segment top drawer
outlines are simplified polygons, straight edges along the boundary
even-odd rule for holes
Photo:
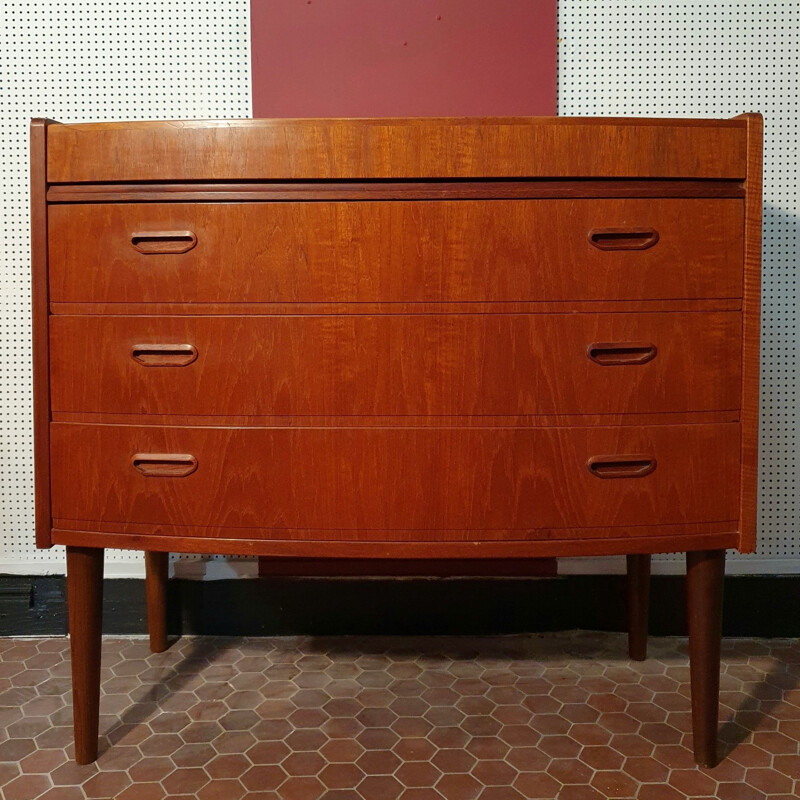
[[[448,302],[736,298],[742,294],[743,202],[737,199],[550,199],[544,200],[366,201],[230,203],[166,203],[55,205],[49,208],[50,299],[55,302]]]
[[[612,118],[526,117],[484,118],[443,118],[273,119],[117,122],[50,125],[47,135],[47,176],[50,183],[154,181],[263,181],[391,179],[578,178],[744,179],[749,120]]]

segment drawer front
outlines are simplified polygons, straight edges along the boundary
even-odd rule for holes
[[[740,199],[549,199],[545,200],[208,203],[93,204],[55,205],[49,208],[50,299],[55,302],[375,302],[524,301],[737,298],[742,294],[743,207]]]
[[[495,415],[667,412],[726,410],[739,408],[741,325],[739,312],[708,313],[544,314],[333,316],[176,317],[54,316],[51,320],[51,396],[53,411],[142,414],[249,415]]]
[[[91,522],[224,526],[235,539],[237,528],[256,528],[264,538],[280,538],[287,529],[317,529],[330,531],[329,539],[357,539],[383,531],[377,538],[392,539],[391,531],[419,531],[419,540],[436,539],[435,530],[464,531],[464,538],[481,538],[481,531],[520,531],[519,538],[536,537],[536,529],[647,525],[735,520],[738,515],[739,427],[736,423],[614,428],[484,429],[380,429],[194,428],[53,423],[51,427],[53,517]]]
[[[447,118],[275,119],[177,122],[149,121],[52,125],[48,132],[47,175],[55,183],[122,181],[265,181],[391,179],[438,179],[539,177],[724,178],[743,179],[746,174],[747,124],[744,119],[716,120],[509,118]]]

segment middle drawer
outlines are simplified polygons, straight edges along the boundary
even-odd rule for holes
[[[330,315],[225,317],[219,316],[53,316],[50,321],[51,395],[54,412],[214,415],[487,415],[584,414],[729,410],[739,408],[741,324],[739,312],[665,313]]]

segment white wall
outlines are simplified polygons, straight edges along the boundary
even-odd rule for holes
[[[798,529],[798,419],[797,296],[798,218],[799,208],[797,163],[800,101],[800,2],[688,2],[684,0],[600,0],[559,0],[559,115],[730,116],[756,110],[765,116],[762,378],[758,553],[728,559],[728,572],[767,573],[800,572],[800,533]],[[597,571],[598,560],[563,561],[562,571]],[[683,571],[681,557],[661,557],[653,571]],[[621,560],[604,560],[602,568],[621,570]]]
[[[37,551],[33,546],[33,483],[28,175],[28,125],[31,117],[49,117],[64,122],[147,119],[227,118],[251,116],[249,0],[118,0],[114,1],[36,0],[29,2],[5,2],[0,9],[0,217],[2,221],[0,275],[0,573],[64,573],[64,548]],[[126,551],[107,551],[106,575],[143,575],[142,555]]]
[[[0,281],[0,572],[35,573],[64,571],[61,547],[39,552],[33,548],[33,473],[32,458],[27,127],[30,117],[46,116],[66,122],[120,119],[246,117],[251,115],[249,17],[248,0],[121,0],[117,2],[59,0],[5,3],[0,10],[0,213],[2,220]],[[728,572],[800,572],[800,537],[798,533],[796,260],[798,240],[797,116],[800,91],[800,2],[727,2],[559,0],[559,113],[579,115],[731,116],[744,111],[762,111],[766,124],[764,251],[764,310],[759,553],[731,558]],[[109,550],[107,575],[139,575],[142,569],[140,555]],[[620,559],[566,559],[561,571],[609,571],[622,569]],[[214,560],[210,568],[215,575],[253,574],[252,563]],[[654,571],[683,571],[678,557],[661,557]],[[184,558],[183,569],[206,573],[205,559]]]

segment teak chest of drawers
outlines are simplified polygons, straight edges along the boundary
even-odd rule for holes
[[[135,548],[146,551],[153,646],[164,647],[163,604],[167,551],[349,559],[497,559],[616,554],[628,555],[632,658],[644,658],[650,553],[687,551],[695,755],[703,765],[715,762],[721,598],[725,548],[753,551],[755,544],[761,193],[761,118],[754,113],[729,120],[517,118],[509,119],[271,120],[32,125],[32,179],[37,545],[66,544],[67,550],[77,761],[96,758],[103,547]]]

